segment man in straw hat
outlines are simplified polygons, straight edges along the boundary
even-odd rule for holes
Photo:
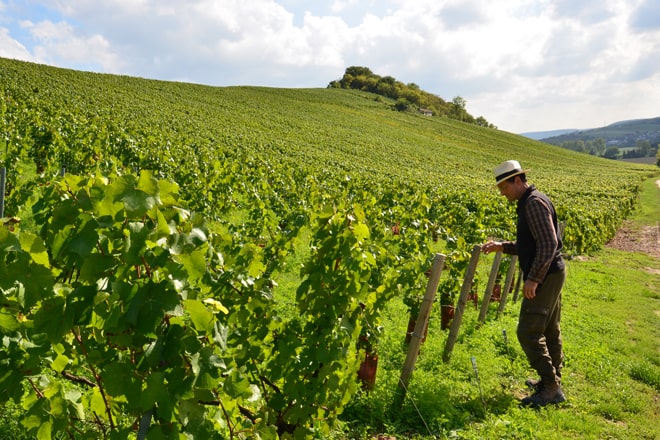
[[[557,216],[553,205],[549,198],[527,182],[526,176],[527,170],[523,170],[518,161],[508,160],[497,166],[494,170],[497,188],[509,201],[517,201],[517,230],[516,241],[490,241],[481,246],[484,253],[499,252],[518,255],[524,281],[522,301],[517,331],[517,337],[531,365],[539,374],[540,380],[530,379],[525,383],[536,391],[521,401],[523,405],[536,407],[559,403],[566,400],[560,385],[563,356],[560,325],[561,305],[561,292],[565,277],[565,265],[561,255],[562,242],[558,229]]]

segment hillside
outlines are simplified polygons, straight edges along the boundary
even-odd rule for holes
[[[654,146],[660,144],[660,117],[655,118],[620,121],[603,127],[584,130],[574,130],[564,134],[543,137],[538,140],[555,145],[560,145],[564,142],[581,140],[586,141],[598,139],[604,139],[607,146],[622,147],[635,147],[638,141],[647,141]]]
[[[289,174],[314,175],[332,186],[345,175],[369,185],[391,187],[416,186],[432,198],[467,197],[466,202],[474,197],[496,207],[503,203],[491,186],[493,166],[508,158],[515,158],[532,170],[531,179],[557,199],[558,208],[567,219],[568,245],[580,253],[599,246],[616,231],[618,213],[631,209],[630,201],[613,203],[612,195],[624,194],[644,176],[656,171],[651,167],[613,162],[567,151],[499,130],[442,118],[432,118],[392,110],[393,103],[371,93],[341,89],[279,89],[255,87],[215,87],[73,71],[3,59],[0,63],[0,76],[3,86],[3,120],[8,154],[4,161],[11,167],[13,158],[24,154],[36,163],[39,172],[52,167],[54,173],[62,167],[75,174],[115,158],[131,169],[152,169],[181,183],[183,196],[195,208],[218,215],[225,204],[235,203],[209,193],[209,187],[221,171],[231,168],[233,162],[278,163],[293,171]],[[602,238],[570,234],[574,226],[588,221],[605,229]],[[574,197],[588,197],[589,210],[571,214],[577,207]],[[447,226],[459,233],[461,224]]]

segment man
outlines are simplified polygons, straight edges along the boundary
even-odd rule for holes
[[[496,184],[501,194],[511,201],[517,201],[517,230],[516,241],[489,241],[482,246],[483,253],[498,252],[518,255],[524,281],[522,301],[517,331],[517,337],[531,365],[539,374],[540,380],[529,379],[526,383],[535,390],[534,394],[521,400],[523,405],[536,407],[559,403],[566,400],[560,385],[563,356],[560,325],[561,305],[561,292],[565,277],[565,265],[561,255],[562,243],[558,228],[557,216],[553,205],[549,198],[527,182],[526,176],[527,170],[523,170],[518,161],[510,160],[502,163],[494,169]]]

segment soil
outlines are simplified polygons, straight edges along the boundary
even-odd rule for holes
[[[645,226],[640,229],[631,227],[628,223],[625,223],[617,232],[615,237],[606,245],[612,248],[625,251],[640,252],[646,253],[660,259],[660,226]]]
[[[660,259],[660,222],[654,226],[644,226],[640,228],[633,227],[630,222],[624,222],[623,226],[618,230],[615,237],[606,245],[612,248],[625,251],[643,252]],[[656,183],[660,188],[660,179]]]

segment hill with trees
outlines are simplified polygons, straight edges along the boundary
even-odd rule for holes
[[[342,78],[330,82],[328,87],[333,88],[355,89],[380,95],[396,101],[393,106],[397,111],[410,111],[432,116],[442,116],[485,127],[496,128],[482,116],[476,118],[467,112],[466,107],[467,103],[465,99],[459,96],[454,97],[451,102],[447,102],[443,98],[420,89],[418,85],[414,83],[405,84],[391,76],[382,76],[375,74],[367,67],[352,66],[347,68]]]
[[[574,130],[563,134],[541,138],[541,141],[572,150],[613,159],[620,158],[632,158],[655,157],[660,143],[660,117],[654,118],[621,121],[603,127],[584,130]]]

